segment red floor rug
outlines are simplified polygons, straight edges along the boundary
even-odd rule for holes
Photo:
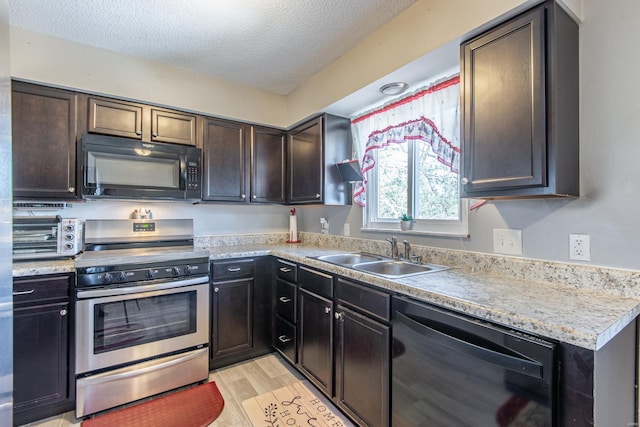
[[[83,427],[205,427],[216,419],[222,411],[224,406],[224,401],[214,381],[202,385],[154,399],[119,410],[101,415],[83,421],[81,425]]]

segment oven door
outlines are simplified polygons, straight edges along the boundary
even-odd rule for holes
[[[78,290],[76,306],[76,374],[80,375],[110,367],[116,367],[174,352],[207,345],[209,333],[209,317],[208,276],[199,276],[181,280],[161,282],[147,285],[93,290]]]

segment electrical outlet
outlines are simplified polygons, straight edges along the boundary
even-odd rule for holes
[[[571,260],[590,261],[590,236],[583,234],[569,234],[569,257]]]
[[[493,229],[493,247],[494,253],[513,255],[522,255],[522,230],[512,229]]]

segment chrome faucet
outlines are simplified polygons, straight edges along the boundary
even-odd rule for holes
[[[404,250],[404,259],[406,260],[410,260],[410,255],[411,247],[410,243],[406,240],[403,240]]]
[[[398,252],[397,239],[395,236],[385,240],[391,243],[391,255],[394,260],[397,260],[399,257]]]

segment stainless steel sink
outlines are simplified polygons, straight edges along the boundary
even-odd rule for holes
[[[383,258],[375,255],[360,253],[345,253],[343,254],[338,254],[319,256],[315,258],[321,261],[340,265],[345,266],[351,266],[355,264],[362,263],[366,263],[374,261],[378,261],[383,260]]]
[[[318,260],[338,265],[356,270],[389,278],[402,278],[432,272],[447,270],[449,267],[433,264],[416,264],[405,261],[395,260],[376,255],[363,253],[344,253],[310,257]]]
[[[390,278],[401,278],[432,272],[440,271],[448,269],[448,267],[434,264],[416,264],[404,261],[384,260],[379,261],[354,264],[352,267],[357,270],[366,272]]]

